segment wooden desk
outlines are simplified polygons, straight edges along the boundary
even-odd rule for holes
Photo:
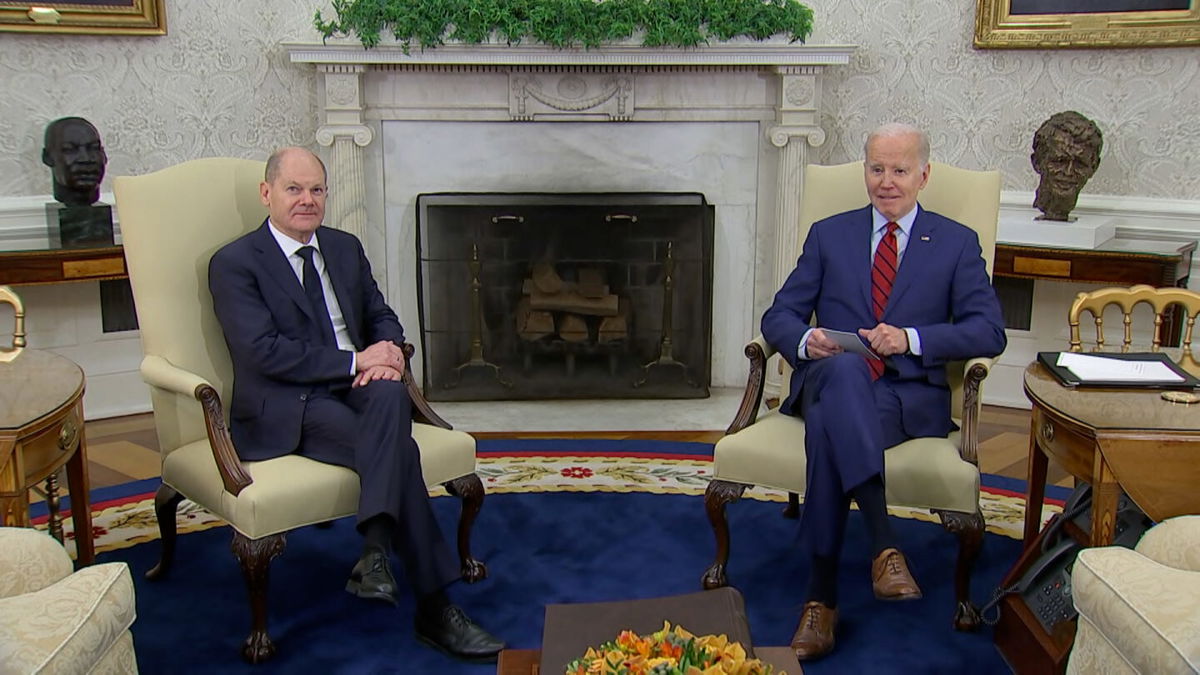
[[[539,663],[542,651],[535,649],[525,649],[521,650],[507,649],[500,653],[497,666],[497,675],[539,675]],[[785,672],[789,675],[801,675],[802,669],[790,648],[786,647],[759,647],[755,649],[756,657],[774,666],[777,674]]]
[[[1090,545],[1108,545],[1113,539],[1117,498],[1122,490],[1155,522],[1178,515],[1200,512],[1200,492],[1194,488],[1200,480],[1200,407],[1171,403],[1161,398],[1159,390],[1113,389],[1073,389],[1062,386],[1040,363],[1034,362],[1024,372],[1024,391],[1032,403],[1024,544],[1028,548],[1040,530],[1047,466],[1050,457],[1074,476],[1093,485]]]
[[[66,249],[68,248],[0,252],[0,285],[23,285],[119,279],[128,278],[122,247],[118,245],[98,248]]]
[[[47,502],[50,509],[50,531],[61,543],[63,536],[58,506],[57,472],[66,465],[78,563],[85,566],[94,562],[94,553],[82,401],[85,385],[83,373],[76,363],[50,352],[26,349],[10,362],[0,362],[0,523],[7,526],[29,526],[28,490],[44,480],[47,484]]]

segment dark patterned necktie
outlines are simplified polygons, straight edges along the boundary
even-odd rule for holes
[[[879,243],[874,257],[872,269],[872,301],[874,313],[877,320],[882,319],[895,278],[898,265],[898,248],[896,232],[899,226],[894,222],[888,222],[887,230]],[[874,382],[881,376],[885,368],[883,360],[867,358]]]
[[[315,267],[314,258],[315,249],[311,246],[302,246],[296,252],[303,260],[303,284],[304,290],[311,307],[324,344],[332,346],[336,344],[332,322],[319,275]]]

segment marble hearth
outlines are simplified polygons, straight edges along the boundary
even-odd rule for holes
[[[367,50],[356,44],[288,44],[292,62],[315,65],[322,120],[316,136],[330,164],[331,188],[328,222],[361,236],[387,296],[416,341],[419,337],[416,286],[416,196],[436,192],[700,192],[716,210],[713,275],[712,386],[739,387],[747,374],[741,348],[757,329],[757,320],[794,261],[794,223],[802,193],[802,170],[813,148],[825,141],[820,127],[822,71],[848,62],[854,47],[745,42],[687,50],[623,46],[592,50],[560,50],[534,45],[445,46],[407,55],[395,44]]]

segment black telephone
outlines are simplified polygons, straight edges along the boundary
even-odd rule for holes
[[[1038,559],[1016,584],[1014,591],[1022,595],[1028,608],[1033,612],[1048,634],[1057,623],[1073,618],[1077,615],[1071,596],[1071,569],[1076,557],[1082,546],[1070,537],[1065,537]]]
[[[1048,634],[1058,622],[1072,619],[1077,615],[1071,596],[1071,570],[1077,554],[1084,547],[1062,531],[1064,522],[1072,521],[1085,532],[1090,531],[1091,485],[1080,484],[1065,502],[1062,514],[1051,521],[1042,538],[1042,554],[1013,586],[997,590],[991,602],[984,608],[985,612],[997,605],[1002,598],[1013,593],[1019,593],[1027,606],[1035,615]],[[1123,493],[1118,500],[1113,544],[1133,548],[1153,522]]]

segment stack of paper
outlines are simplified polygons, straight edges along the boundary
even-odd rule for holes
[[[1145,383],[1182,382],[1185,378],[1174,371],[1165,363],[1158,361],[1130,361],[1100,356],[1095,356],[1071,352],[1061,352],[1057,360],[1057,365],[1068,369],[1082,382],[1096,381]]]

